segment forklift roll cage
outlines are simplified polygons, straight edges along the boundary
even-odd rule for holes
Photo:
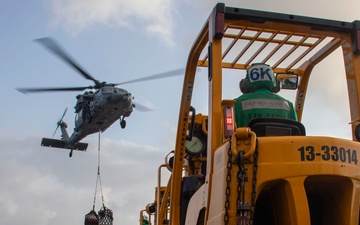
[[[215,211],[209,205],[213,204],[214,186],[214,159],[215,153],[219,155],[229,138],[224,136],[223,119],[224,100],[222,94],[223,69],[247,70],[253,62],[270,64],[275,73],[295,73],[299,75],[300,81],[294,104],[299,121],[301,122],[309,80],[314,67],[338,48],[342,49],[350,111],[352,140],[329,139],[329,143],[342,143],[360,154],[359,143],[355,141],[359,135],[354,131],[359,130],[360,106],[359,98],[360,88],[360,21],[347,22],[294,15],[237,8],[227,7],[222,3],[218,3],[214,8],[197,37],[190,51],[187,63],[180,107],[176,141],[171,176],[167,188],[163,191],[169,199],[166,206],[160,206],[159,198],[157,198],[156,222],[168,221],[172,225],[179,225],[181,220],[180,216],[181,204],[181,192],[185,161],[185,145],[188,135],[189,123],[191,115],[190,110],[197,67],[208,67],[208,90],[207,144],[206,177],[205,184],[201,188],[203,205],[206,210],[200,212],[202,221],[196,221],[199,225],[209,220],[209,215]],[[314,137],[305,137],[297,140],[301,143],[306,143],[304,138],[317,143],[321,140]],[[352,179],[360,179],[357,175],[354,175],[355,167],[348,170],[344,176],[353,176]],[[269,145],[268,139],[263,139],[262,146]],[[259,162],[259,169],[264,160],[273,160],[261,158]],[[355,215],[357,209],[349,210],[351,215]],[[208,223],[216,223],[217,217],[211,217],[214,222]],[[354,200],[354,204],[359,204],[359,200]],[[232,102],[225,99],[225,104]],[[352,218],[352,223],[359,218]],[[273,139],[279,143],[281,139]],[[293,160],[291,154],[288,160]],[[304,169],[304,173],[309,172]]]

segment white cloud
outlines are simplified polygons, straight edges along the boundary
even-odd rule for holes
[[[4,224],[12,225],[19,224],[37,224],[41,225],[54,224],[76,224],[83,223],[85,214],[92,210],[97,171],[97,137],[88,138],[90,147],[87,152],[75,152],[72,159],[68,157],[68,151],[54,148],[39,147],[40,137],[34,137],[20,138],[14,135],[4,133],[0,131],[0,141],[3,147],[0,153],[0,178],[3,182],[0,188],[0,216]],[[134,224],[138,219],[130,216],[144,208],[147,203],[153,201],[153,191],[156,184],[157,165],[164,156],[162,151],[155,147],[147,145],[141,145],[123,140],[115,141],[104,138],[101,143],[101,176],[105,205],[113,211],[116,222],[121,221],[127,224]],[[100,210],[102,203],[99,186],[96,201],[96,211]]]
[[[2,195],[0,198],[0,210],[9,216],[13,216],[16,215],[17,212],[19,207],[14,201],[11,197],[9,193],[4,194],[3,192]]]
[[[48,0],[51,8],[54,14],[54,25],[62,26],[67,31],[74,35],[78,34],[84,30],[102,27],[127,27],[136,30],[145,30],[148,34],[158,37],[169,46],[174,46],[173,34],[174,24],[173,25],[174,1],[172,0],[156,0],[152,1],[134,0],[108,0],[104,1],[94,0]]]
[[[65,108],[61,105],[73,106],[74,100],[73,94],[67,96],[72,100],[66,104],[58,99],[67,98],[65,93],[42,98],[41,95],[24,98],[17,93],[8,97],[22,79],[23,84],[29,81],[29,86],[39,86],[43,80],[39,75],[44,71],[36,69],[45,68],[47,77],[57,69],[45,61],[41,61],[41,55],[37,55],[39,46],[34,46],[35,51],[24,46],[32,46],[30,40],[39,37],[39,33],[58,35],[57,30],[48,30],[42,26],[48,15],[38,3],[24,1],[20,9],[18,1],[6,1],[13,6],[13,12],[2,6],[3,28],[8,28],[4,34],[4,61],[0,67],[4,75],[2,100],[4,107],[0,111],[0,141],[1,145],[0,158],[0,216],[2,224],[10,225],[25,224],[48,225],[83,224],[85,214],[92,209],[97,168],[97,134],[89,135],[84,141],[90,143],[87,152],[74,152],[73,158],[69,159],[67,150],[40,147],[40,141],[43,136],[51,135],[55,128],[55,123]],[[138,223],[139,212],[148,203],[153,201],[159,166],[168,152],[173,149],[177,130],[178,106],[181,90],[175,94],[182,84],[181,78],[176,87],[170,86],[171,81],[165,85],[147,84],[146,88],[158,102],[154,104],[155,112],[149,112],[150,116],[144,116],[139,113],[131,114],[125,131],[119,130],[119,124],[114,124],[103,136],[112,139],[102,138],[101,173],[105,203],[114,213],[114,224],[134,225]],[[144,38],[144,46],[150,47],[154,41],[146,39],[145,35],[149,35],[152,39],[159,38],[160,42],[170,46],[174,45],[174,38],[186,41],[176,42],[176,61],[184,62],[183,56],[189,51],[195,38],[205,21],[216,1],[171,0],[45,0],[51,10],[55,26],[79,37],[79,42],[86,42],[85,37],[106,52],[101,43],[108,40],[98,36],[96,31],[125,31],[129,33],[129,38]],[[326,134],[335,135],[335,131],[346,137],[350,136],[349,122],[348,108],[335,103],[343,103],[344,89],[341,90],[340,81],[330,79],[325,81],[320,78],[312,80],[317,84],[325,82],[334,87],[321,90],[314,85],[313,96],[306,101],[306,110],[319,105],[309,113],[304,114],[306,128],[309,134]],[[283,1],[265,1],[243,0],[240,5],[238,0],[226,0],[227,4],[247,8],[253,8],[338,19],[351,19],[357,17],[355,0],[339,3],[322,0],[317,2],[303,1],[293,1],[284,5]],[[131,68],[138,69],[146,63],[149,53],[159,61],[153,67],[171,66],[174,64],[161,56],[161,52],[155,52],[150,48],[140,48],[135,44],[135,49],[145,53],[134,60],[126,51],[127,62]],[[196,112],[207,112],[207,95],[207,82],[206,69],[204,69],[203,83],[197,83],[194,93],[204,86],[204,92],[200,92],[200,98],[192,101],[200,104]],[[110,62],[123,59],[114,56],[112,48],[104,58]],[[231,84],[234,88],[227,99],[239,95],[238,82]],[[141,98],[141,91],[133,91],[146,106],[153,106]],[[96,210],[100,210],[101,200],[98,192]],[[165,97],[174,104],[173,108],[167,108],[168,102]],[[344,69],[340,68],[328,74],[335,74]],[[338,117],[338,120],[329,120],[329,116]],[[44,58],[54,59],[45,52]],[[19,41],[24,39],[26,44],[18,45]],[[71,128],[73,124],[70,119],[66,119]],[[333,60],[325,65],[334,65]],[[329,111],[337,109],[330,115]],[[46,77],[45,82],[52,78]],[[69,118],[74,116],[68,113]]]

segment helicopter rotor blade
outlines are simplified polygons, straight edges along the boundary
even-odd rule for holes
[[[66,113],[68,108],[66,106],[66,108],[62,116],[58,122],[57,121],[57,126],[54,132],[52,137],[54,137],[54,136],[56,133],[61,124],[64,117]]]
[[[54,137],[60,125],[58,123],[57,126],[52,136],[53,137]]]
[[[36,39],[34,40],[38,42],[41,44],[53,53],[59,57],[67,63],[76,70],[84,77],[89,80],[91,80],[95,82],[95,84],[99,84],[99,81],[94,78],[77,64],[74,59],[71,58],[60,46],[60,45],[55,42],[52,38],[47,37],[43,38]]]
[[[68,108],[66,106],[66,108],[60,120],[58,121],[61,121],[61,123],[66,113]]]
[[[145,106],[138,103],[134,103],[135,107],[135,109],[141,111],[141,112],[145,112],[154,111],[154,110],[150,108]]]
[[[33,93],[47,92],[64,91],[82,91],[87,89],[91,89],[94,87],[90,86],[86,86],[88,87],[68,87],[50,88],[17,88],[18,91],[24,94]]]
[[[175,76],[182,75],[185,73],[185,68],[182,68],[178,69],[153,75],[145,77],[132,80],[115,84],[116,85],[120,85],[137,82],[146,81],[151,80],[158,79]]]

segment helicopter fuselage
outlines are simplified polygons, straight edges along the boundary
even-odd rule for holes
[[[88,144],[79,142],[88,135],[98,132],[103,132],[115,122],[120,119],[120,124],[122,128],[125,128],[125,122],[124,118],[130,116],[135,106],[132,101],[133,97],[130,93],[123,89],[114,87],[113,85],[107,85],[100,88],[95,92],[87,92],[77,96],[77,102],[75,106],[75,124],[74,131],[70,137],[66,130],[68,126],[66,123],[62,121],[63,116],[58,123],[58,127],[60,127],[61,133],[61,140],[47,138],[43,138],[41,144],[42,146],[70,149],[70,157],[72,156],[73,150],[86,151]],[[65,115],[66,109],[63,115]]]
[[[74,146],[75,144],[88,135],[98,132],[103,132],[115,122],[120,119],[122,121],[132,113],[134,106],[132,102],[133,97],[130,93],[123,89],[112,86],[105,86],[95,92],[85,92],[84,94],[76,96],[78,100],[75,109],[75,124],[74,131],[67,141],[67,148]]]
[[[115,87],[123,84],[156,79],[183,74],[184,70],[183,68],[142,78],[138,78],[128,81],[120,83],[114,83],[100,82],[83,69],[69,54],[65,52],[57,42],[50,37],[36,39],[37,42],[61,59],[80,74],[84,78],[94,82],[94,85],[89,86],[71,87],[52,87],[30,88],[17,88],[17,90],[24,94],[31,93],[62,91],[81,91],[89,89],[95,89],[95,92],[87,91],[82,94],[77,96],[77,102],[75,106],[75,121],[74,132],[69,136],[66,129],[68,125],[62,120],[66,112],[66,110],[61,118],[57,123],[57,127],[55,131],[60,127],[62,134],[62,139],[43,138],[41,142],[41,146],[71,149],[70,156],[72,155],[72,150],[76,150],[85,151],[88,145],[87,143],[81,143],[80,140],[91,134],[98,132],[103,132],[115,122],[120,119],[120,126],[125,129],[126,122],[123,118],[130,116],[135,106],[132,101],[133,99],[132,95],[124,89]],[[144,109],[146,108],[137,105]]]

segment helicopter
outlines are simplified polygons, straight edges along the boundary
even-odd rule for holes
[[[134,98],[131,93],[124,89],[117,87],[118,85],[162,78],[184,74],[185,70],[183,68],[132,80],[120,83],[113,83],[101,82],[93,77],[88,73],[73,59],[70,56],[54,39],[48,37],[35,40],[61,59],[82,75],[86,79],[93,81],[94,85],[79,87],[36,88],[15,88],[23,94],[44,92],[65,91],[86,91],[82,94],[76,95],[75,116],[75,122],[74,131],[70,136],[66,130],[68,126],[63,120],[67,111],[67,107],[59,120],[53,136],[59,127],[61,131],[61,139],[43,138],[41,142],[41,146],[68,149],[70,150],[69,157],[72,157],[73,150],[86,151],[88,144],[79,141],[89,135],[98,132],[103,132],[119,119],[120,125],[123,130],[126,126],[126,122],[125,118],[130,116],[135,107],[141,111],[151,111],[146,107],[132,101]],[[91,88],[91,92],[86,90]]]

